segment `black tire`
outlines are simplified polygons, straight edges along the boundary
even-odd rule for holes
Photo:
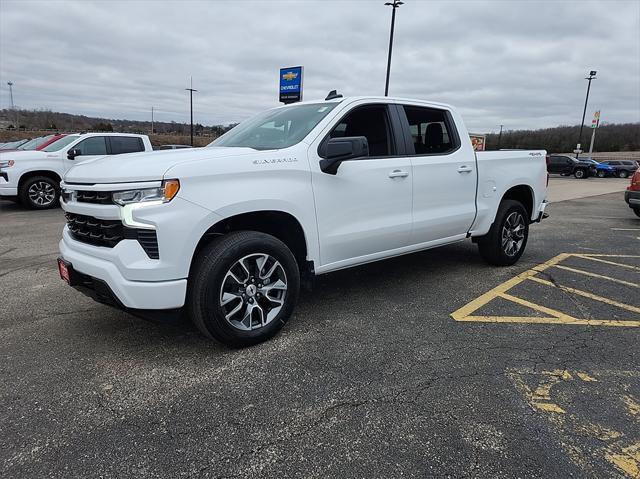
[[[621,178],[628,178],[629,174],[629,172],[625,170],[620,170],[618,173],[618,177]]]
[[[205,246],[194,259],[192,270],[189,277],[187,305],[189,316],[199,330],[206,336],[232,347],[243,347],[253,345],[271,338],[284,326],[295,308],[300,288],[300,273],[294,256],[285,244],[273,236],[258,232],[248,231],[238,231],[221,236]],[[260,317],[264,318],[265,310],[273,304],[267,297],[269,292],[261,294],[262,288],[249,291],[250,277],[257,277],[258,281],[264,281],[267,289],[267,280],[261,280],[262,276],[254,269],[255,274],[248,273],[244,289],[238,281],[232,280],[235,275],[230,276],[231,271],[239,265],[239,261],[247,258],[251,259],[260,255],[266,255],[274,261],[269,267],[278,262],[281,268],[276,273],[282,279],[283,273],[286,286],[279,311],[265,324],[254,327],[254,309],[259,309]],[[223,289],[231,284],[238,284],[238,290],[232,294],[239,301],[226,306],[222,305]],[[236,319],[243,316],[248,320],[248,327]],[[238,303],[241,309],[233,316],[232,311]],[[225,317],[231,316],[230,321]]]
[[[606,176],[606,172],[602,170],[598,171],[597,172],[597,177],[600,178],[604,178]]]
[[[499,207],[495,220],[488,233],[477,241],[480,254],[489,264],[501,266],[509,266],[515,264],[523,254],[527,244],[529,228],[529,216],[525,208],[520,202],[512,200],[503,200]],[[503,243],[503,228],[509,228],[506,221],[514,218],[513,214],[517,219],[519,214],[523,225],[522,242],[514,254],[510,254],[506,251],[507,247]],[[507,236],[511,238],[513,234]]]
[[[579,168],[573,172],[575,178],[580,179],[584,179],[588,178],[588,173],[585,169]]]
[[[49,177],[43,176],[34,176],[22,182],[18,192],[20,203],[24,206],[31,209],[49,209],[59,206],[60,190],[59,185],[57,181]]]
[[[633,210],[636,216],[640,217],[640,208],[633,208]]]

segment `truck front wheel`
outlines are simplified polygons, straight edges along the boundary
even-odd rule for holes
[[[45,209],[52,208],[58,205],[60,193],[59,187],[56,181],[49,177],[45,176],[34,176],[22,182],[18,193],[20,202],[25,206],[32,209]]]
[[[221,236],[205,246],[194,259],[193,266],[189,279],[187,306],[192,321],[204,335],[233,347],[250,346],[270,338],[282,328],[292,313],[296,303],[300,286],[299,270],[294,256],[285,244],[273,236],[254,231],[237,231]]]
[[[479,250],[482,257],[489,263],[494,265],[507,266],[515,264],[523,254],[527,243],[529,228],[528,213],[520,202],[512,200],[504,200],[500,205],[494,222],[488,234],[478,239]]]

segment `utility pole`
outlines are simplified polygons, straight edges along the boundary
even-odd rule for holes
[[[500,127],[500,129],[498,141],[498,145],[497,149],[500,149],[501,143],[501,139],[504,125],[501,124]]]
[[[9,87],[10,93],[11,109],[13,110],[15,109],[14,104],[13,95],[12,90],[13,82],[10,81],[6,83]]]
[[[579,152],[581,144],[582,138],[584,123],[588,101],[590,90],[591,81],[596,78],[597,71],[590,71],[589,76],[584,78],[589,81],[587,89],[583,113],[580,129],[578,145],[576,148],[576,159],[580,158],[579,157]]]
[[[390,73],[391,62],[393,42],[395,23],[396,9],[405,3],[399,0],[394,0],[391,2],[386,2],[385,6],[392,6],[392,15],[391,24],[389,45],[388,52],[388,57],[386,77],[385,92],[385,96],[388,96]]]
[[[193,148],[194,144],[194,140],[193,121],[193,92],[197,92],[198,90],[193,89],[193,85],[192,76],[191,79],[190,88],[188,88],[184,89],[190,92],[190,131],[191,145]]]
[[[154,130],[154,108],[152,105],[151,110],[151,133],[153,136]]]

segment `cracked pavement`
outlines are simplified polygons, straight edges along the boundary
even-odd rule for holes
[[[624,439],[640,439],[638,419],[595,409],[576,388],[593,388],[587,392],[606,401],[618,401],[617,394],[640,398],[640,380],[630,372],[640,371],[640,328],[469,322],[455,322],[449,314],[495,286],[561,253],[640,254],[640,222],[624,203],[621,192],[552,204],[549,219],[533,227],[526,253],[515,267],[495,268],[485,265],[470,241],[319,277],[312,293],[302,293],[300,305],[282,333],[269,342],[245,350],[231,350],[204,339],[188,324],[157,324],[143,321],[92,301],[65,285],[58,277],[55,260],[64,219],[61,210],[34,212],[0,201],[0,370],[0,474],[4,477],[355,477],[461,477],[468,478],[625,477],[624,471],[598,458],[581,458],[572,454],[591,438],[562,428],[584,416],[604,421],[607,429],[624,431]],[[516,370],[530,381],[550,370],[582,371],[602,380],[598,383],[573,382],[555,386],[564,409],[571,407],[572,421],[553,421],[517,388],[510,377]],[[583,277],[580,285],[608,294],[618,294],[620,285],[603,284],[598,278]],[[591,307],[584,298],[571,297],[579,309]],[[626,300],[640,307],[638,296]],[[627,276],[637,282],[637,272]]]

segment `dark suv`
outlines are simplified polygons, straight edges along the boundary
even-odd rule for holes
[[[608,165],[615,169],[614,175],[620,178],[626,178],[633,175],[639,166],[637,161],[632,160],[607,160],[600,163]]]
[[[588,161],[578,160],[573,157],[566,155],[560,155],[555,154],[547,156],[547,169],[548,173],[558,173],[565,176],[572,175],[579,179],[583,179],[596,174],[596,166],[592,163]]]

